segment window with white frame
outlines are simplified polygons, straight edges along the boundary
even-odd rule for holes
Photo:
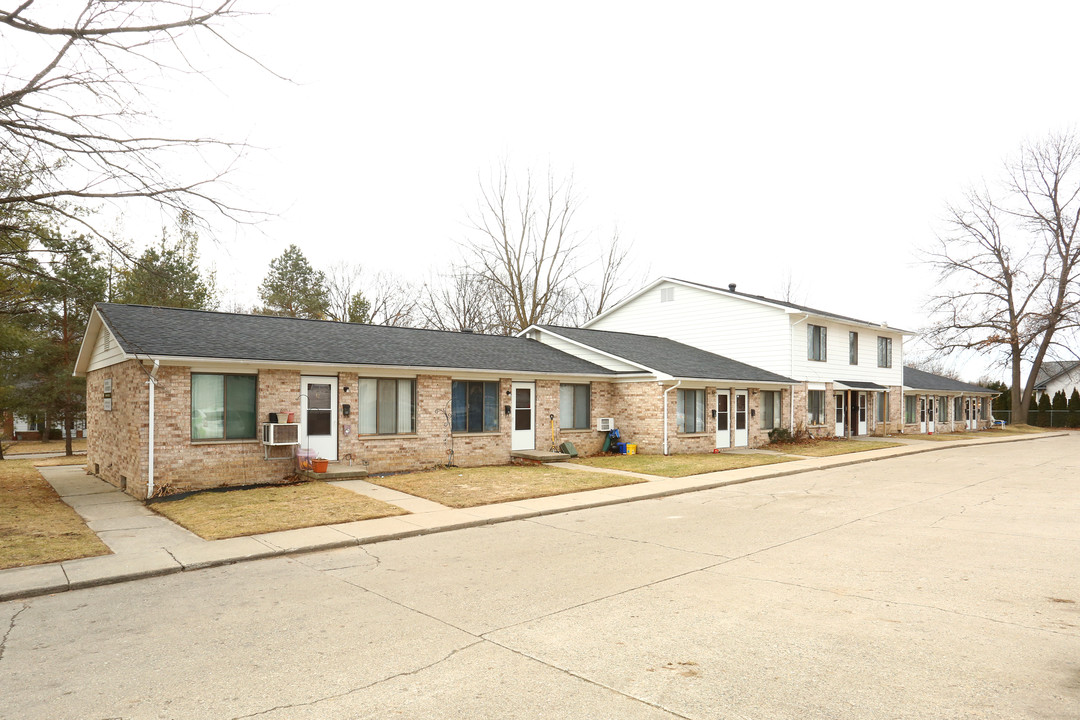
[[[705,390],[679,389],[677,393],[677,427],[679,432],[686,433],[699,433],[705,431]]]
[[[935,404],[937,413],[937,422],[942,423],[947,422],[947,413],[948,405],[946,396],[938,396],[937,401]]]
[[[850,330],[849,335],[849,365],[858,365],[858,333]]]
[[[192,373],[191,378],[191,440],[218,440],[251,439],[256,438],[256,375],[235,375],[200,373]]]
[[[878,367],[885,368],[892,368],[892,338],[878,336]]]
[[[827,357],[827,327],[816,325],[808,325],[808,359],[815,361],[826,361]]]
[[[775,429],[781,426],[781,391],[761,391],[760,397],[761,429]]]
[[[357,416],[358,434],[366,435],[375,434],[411,434],[415,432],[415,413],[416,407],[414,379],[379,378],[360,378],[357,384]]]
[[[958,396],[953,398],[953,418],[954,422],[958,422],[964,419],[963,410],[963,402],[961,397]]]
[[[905,396],[905,414],[904,419],[905,423],[912,424],[917,422],[917,404],[918,398],[915,396]]]
[[[825,398],[825,390],[809,390],[807,401],[808,425],[824,425],[826,421]]]
[[[465,433],[498,432],[499,426],[498,399],[499,385],[498,381],[453,381],[451,402],[452,410],[452,431]]]
[[[876,419],[878,423],[885,423],[888,419],[888,394],[884,391],[876,392]]]
[[[560,429],[588,429],[590,425],[590,384],[560,384]]]

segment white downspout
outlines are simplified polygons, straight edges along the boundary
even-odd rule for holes
[[[789,414],[790,432],[794,435],[796,428],[794,414],[794,393],[795,385],[791,385],[789,399],[790,409]],[[792,335],[791,342],[790,367],[789,376],[794,374],[795,356],[795,347],[794,338]],[[809,319],[809,314],[805,314],[804,317],[792,324],[792,328]]]
[[[668,393],[681,385],[681,380],[674,385],[665,389],[663,393],[663,424],[664,428],[663,439],[663,453],[666,457],[668,453]]]
[[[147,493],[147,499],[153,498],[154,490],[155,468],[155,390],[157,382],[156,375],[159,368],[159,361],[155,359],[147,383],[149,387],[148,448]]]

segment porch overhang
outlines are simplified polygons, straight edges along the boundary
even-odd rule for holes
[[[850,390],[873,391],[884,391],[889,388],[872,382],[862,381],[850,381],[833,380],[834,389]]]

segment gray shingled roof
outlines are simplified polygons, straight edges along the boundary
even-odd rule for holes
[[[735,291],[729,289],[681,279],[671,278],[680,282],[720,292],[731,295],[764,301],[773,304],[797,310],[814,315],[852,322],[864,325],[881,326],[881,323],[868,321],[855,318],[792,303],[763,296]],[[896,332],[908,332],[898,328],[888,327],[888,330]]]
[[[951,393],[997,393],[997,391],[980,386],[948,378],[906,366],[903,369],[903,384],[905,388],[917,390],[937,391]]]
[[[123,349],[128,353],[155,356],[238,359],[260,361],[339,364],[363,366],[404,366],[509,371],[562,374],[613,375],[611,371],[533,340],[523,338],[333,322],[272,316],[234,314],[184,309],[100,303],[96,306]]]
[[[692,378],[777,383],[789,384],[795,381],[786,377],[675,341],[657,336],[546,325],[540,328],[596,349],[677,378]]]
[[[1043,361],[1037,376],[1036,385],[1041,386],[1058,376],[1071,370],[1076,366],[1080,365],[1080,361],[1073,360],[1067,361]]]

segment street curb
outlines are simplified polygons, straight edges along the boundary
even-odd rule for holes
[[[643,500],[651,500],[752,482],[886,460],[942,450],[976,447],[1066,436],[1068,432],[1024,435],[998,439],[954,441],[924,446],[906,446],[902,453],[899,448],[882,448],[893,452],[884,456],[847,458],[816,467],[805,467],[766,471],[747,477],[725,480],[707,481],[693,486],[668,488],[633,496],[605,499],[564,507],[529,510],[507,516],[454,522],[428,528],[418,527],[414,530],[401,530],[369,536],[323,542],[294,548],[274,548],[267,544],[267,551],[241,556],[202,561],[185,565],[174,557],[176,566],[121,573],[71,583],[64,572],[66,584],[50,583],[9,591],[0,590],[0,602],[24,599],[74,590],[103,586],[137,580],[279,557],[289,557],[329,550],[353,547],[509,522],[588,509],[612,506]],[[82,558],[53,564],[8,569],[48,568],[93,558]],[[782,467],[785,463],[770,467]]]

